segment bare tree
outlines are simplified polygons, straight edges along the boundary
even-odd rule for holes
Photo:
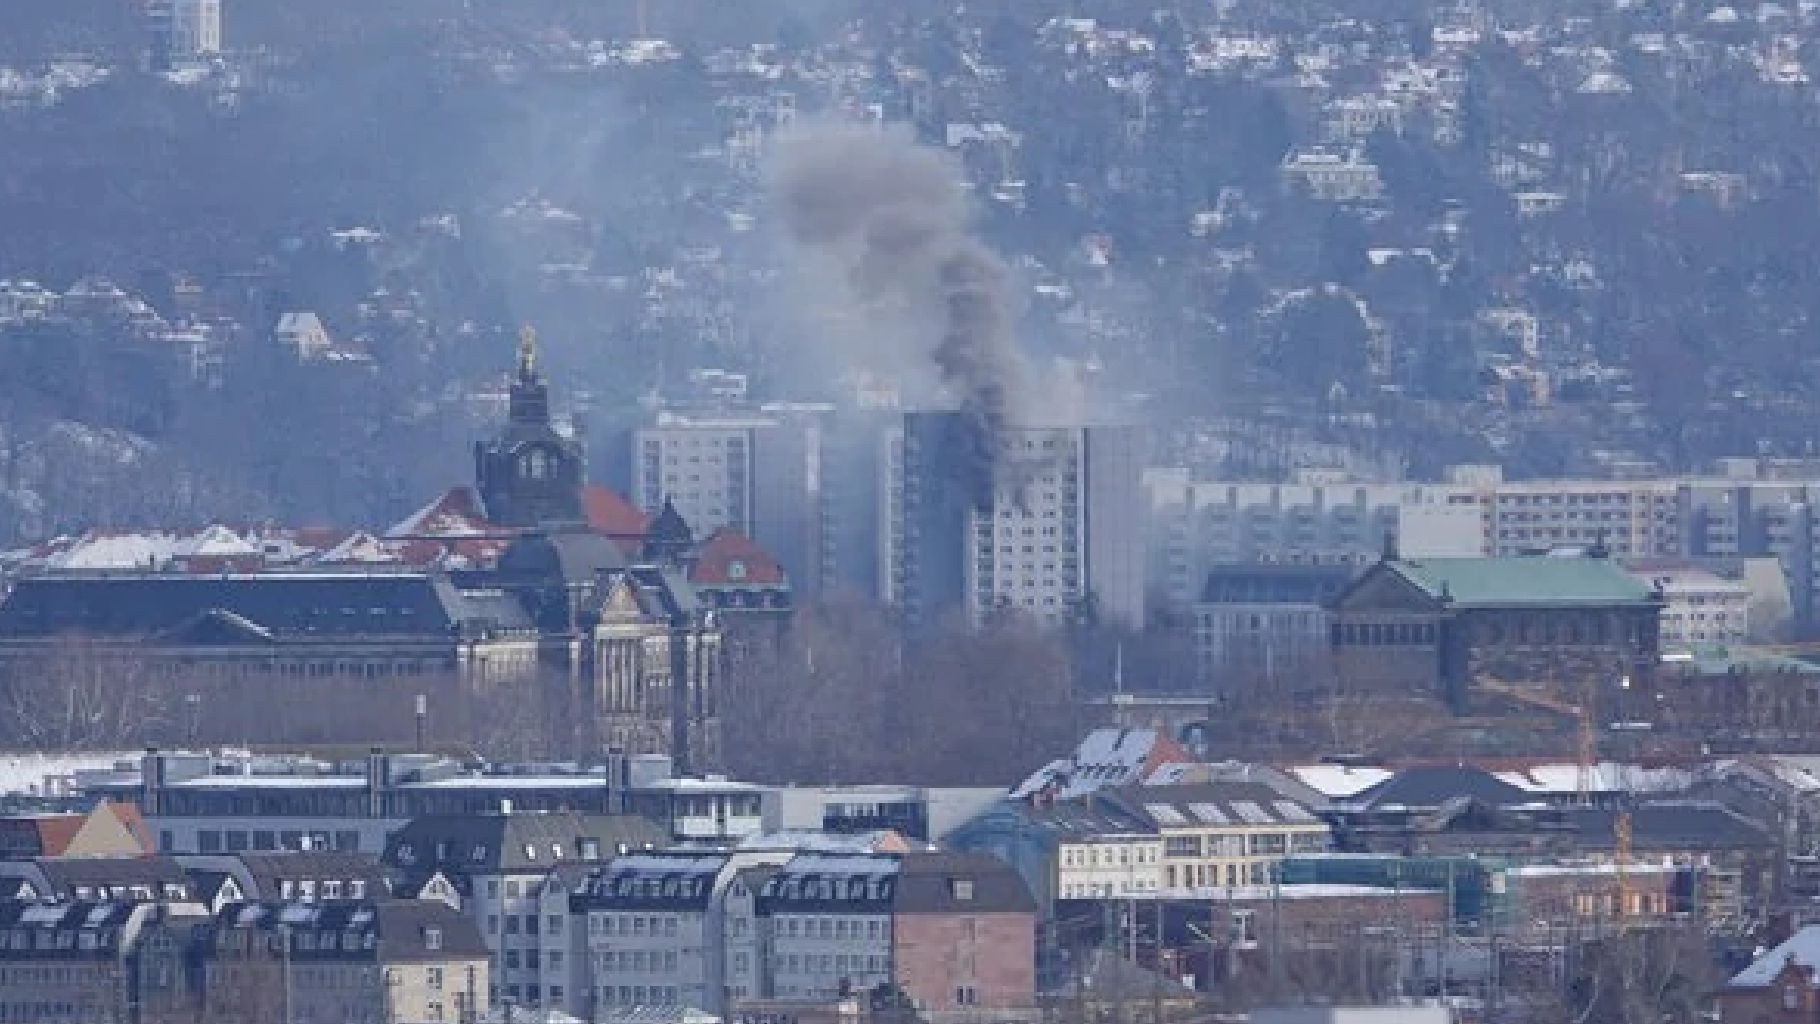
[[[907,649],[885,609],[859,602],[842,602],[803,610],[791,636],[772,657],[750,659],[740,677],[730,682],[724,729],[729,765],[743,777],[799,782],[856,781],[897,778],[933,784],[1003,784],[1072,744],[1078,727],[1067,650],[1057,638],[1018,618],[1006,618],[977,629],[953,621]]]
[[[51,644],[43,649],[10,658],[0,679],[0,731],[10,743],[28,749],[54,751],[127,749],[171,734],[175,721],[169,686],[139,654],[74,636]]]
[[[1705,994],[1719,981],[1702,931],[1692,924],[1675,923],[1616,930],[1584,942],[1580,948],[1580,971],[1570,980],[1565,997],[1570,1019],[1585,1024],[1691,1024],[1701,1021]]]

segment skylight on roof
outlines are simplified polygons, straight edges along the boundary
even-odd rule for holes
[[[1281,800],[1273,802],[1273,806],[1282,820],[1292,822],[1309,822],[1315,820],[1314,816],[1304,807],[1292,801]]]
[[[1256,803],[1249,801],[1233,801],[1230,806],[1244,822],[1251,824],[1269,824],[1275,820]]]
[[[1202,822],[1210,824],[1223,825],[1231,824],[1231,820],[1219,806],[1209,803],[1194,803],[1189,805],[1190,810],[1195,817]]]
[[[1164,824],[1174,825],[1187,824],[1187,818],[1174,806],[1166,804],[1146,804],[1145,809],[1153,819]]]

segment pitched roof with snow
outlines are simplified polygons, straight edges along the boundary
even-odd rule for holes
[[[485,518],[479,498],[472,487],[461,486],[450,489],[406,518],[385,531],[386,538],[483,536],[502,531],[490,525]]]
[[[1802,928],[1776,947],[1758,958],[1748,967],[1730,979],[1727,988],[1763,988],[1772,984],[1791,959],[1798,965],[1813,970],[1820,970],[1820,925],[1809,925]]]
[[[1057,800],[1075,799],[1105,788],[1139,783],[1164,764],[1193,762],[1193,757],[1166,732],[1153,729],[1100,728],[1088,734],[1071,757],[1054,761],[1038,769],[1012,792],[1012,798],[1025,799],[1052,787]]]

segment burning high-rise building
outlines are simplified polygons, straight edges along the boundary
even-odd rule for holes
[[[1140,627],[1144,619],[1144,564],[1143,505],[1140,483],[1143,460],[1140,430],[1131,426],[1004,427],[1003,473],[983,496],[965,448],[974,442],[974,426],[963,412],[919,412],[905,415],[891,448],[888,494],[881,510],[880,545],[886,595],[913,625],[926,625],[955,610],[978,624],[996,609],[1012,610],[1056,626],[1079,614],[1095,614],[1103,622]]]

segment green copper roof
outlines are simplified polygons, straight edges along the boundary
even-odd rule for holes
[[[1654,600],[1656,592],[1612,562],[1603,558],[1537,556],[1510,558],[1444,558],[1399,560],[1386,563],[1387,567],[1434,599],[1448,598],[1455,607],[1533,605],[1595,605],[1640,604]]]

